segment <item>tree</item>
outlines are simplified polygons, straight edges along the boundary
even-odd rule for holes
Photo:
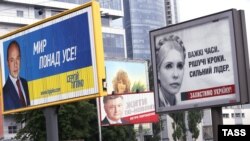
[[[102,140],[107,141],[105,140],[110,141],[118,141],[116,140],[123,141],[136,141],[135,133],[133,125],[128,125],[126,126],[112,126],[102,127]]]
[[[82,101],[69,104],[65,104],[60,106],[58,113],[58,120],[59,140],[72,140],[83,139],[86,141],[98,141],[99,139],[97,115],[96,103],[95,100],[90,100],[88,101]],[[39,110],[34,110],[21,113],[15,114],[16,120],[17,123],[26,124],[23,128],[19,130],[16,136],[16,139],[21,140],[29,140],[27,139],[38,141],[42,141],[46,140],[46,127],[45,118],[42,109],[37,109]],[[121,126],[117,127],[102,128],[103,135],[102,133],[103,138],[110,140],[111,136],[117,140],[126,141],[130,135],[131,141],[135,140],[135,133],[132,126]]]
[[[149,140],[152,141],[159,141],[160,139],[160,133],[163,127],[161,126],[162,124],[161,125],[161,120],[158,120],[160,121],[152,124],[153,128],[153,135],[151,139]]]
[[[144,92],[146,88],[144,84],[139,81],[135,82],[134,83],[131,90],[133,92]]]
[[[46,129],[45,118],[43,115],[43,114],[42,110],[34,110],[32,111],[31,111],[20,113],[14,115],[17,123],[25,124],[25,127],[19,130],[16,136],[16,139],[25,140],[31,139],[34,140],[38,141],[42,141],[46,140]]]
[[[175,141],[182,139],[180,140],[186,141],[186,136],[185,117],[185,113],[184,111],[180,111],[180,112],[171,113],[169,114],[171,118],[172,118],[174,122],[172,123],[172,127],[174,130],[172,136]],[[190,131],[192,134],[192,138],[196,140],[198,138],[199,134],[198,124],[200,123],[203,116],[202,111],[203,110],[198,110],[194,109],[189,111],[188,112],[188,127]]]
[[[196,140],[198,138],[199,134],[198,124],[201,122],[203,115],[202,110],[198,110],[194,109],[195,110],[190,110],[188,113],[188,123],[189,129],[192,134],[192,138],[194,138]]]
[[[174,131],[172,135],[172,136],[174,140],[175,141],[180,140],[180,139],[184,141],[186,141],[186,135],[185,120],[185,113],[181,111],[181,112],[170,113],[169,115],[173,120],[174,122],[172,123],[172,127]]]

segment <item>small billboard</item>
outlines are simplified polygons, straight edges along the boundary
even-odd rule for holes
[[[192,20],[158,29],[154,30],[150,32],[151,43],[152,59],[154,78],[156,109],[157,112],[165,112],[195,108],[207,107],[223,105],[243,104],[249,102],[249,65],[247,45],[244,17],[244,11],[238,11],[234,9],[224,11]]]
[[[134,124],[141,123],[145,123],[158,122],[158,116],[155,112],[154,100],[154,96],[153,92],[146,92],[144,93],[118,94],[110,95],[102,97],[99,100],[100,106],[100,118],[101,124],[102,126],[119,125]]]
[[[130,124],[145,123],[158,122],[158,116],[155,112],[154,101],[154,96],[153,92],[149,92],[148,66],[148,62],[143,60],[113,59],[105,59],[107,90],[108,96],[103,97],[99,98],[99,106],[101,126],[106,126],[121,125]]]
[[[149,91],[148,67],[148,62],[146,61],[140,60],[112,59],[105,59],[106,75],[107,89],[107,93],[110,94],[125,94],[138,92],[142,92]]]
[[[14,32],[3,36],[0,41],[0,52],[2,73],[1,74],[1,82],[3,89],[2,93],[3,105],[3,114],[22,111],[35,108],[43,107],[90,98],[94,98],[103,95],[103,80],[105,79],[104,64],[104,57],[103,52],[99,4],[93,1],[71,10],[66,11],[62,13],[20,29]]]

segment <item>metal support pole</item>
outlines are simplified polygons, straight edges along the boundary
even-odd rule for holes
[[[101,125],[100,116],[101,118],[100,114],[99,103],[100,105],[99,100],[99,98],[96,98],[96,101],[97,113],[98,126],[99,134],[99,141],[102,141],[102,134]]]
[[[60,107],[48,107],[43,110],[43,111],[46,121],[46,129],[47,137],[47,141],[59,141],[58,132],[58,117],[57,119],[58,109]]]
[[[144,141],[144,137],[142,124],[139,124],[139,129],[140,141]]]
[[[223,124],[222,113],[222,107],[213,107],[211,108],[212,118],[213,133],[213,137],[214,141],[218,141],[218,125],[222,125]]]
[[[168,132],[167,118],[167,114],[162,114],[160,115],[161,123],[163,124],[160,126],[164,128],[161,128],[161,134],[160,132],[161,136],[161,141],[169,141]]]

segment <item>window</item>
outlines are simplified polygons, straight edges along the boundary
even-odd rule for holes
[[[235,116],[236,117],[238,118],[241,117],[241,113],[236,113]]]
[[[17,17],[23,17],[24,16],[24,12],[20,10],[18,10],[16,11]]]
[[[234,113],[231,113],[231,117],[234,118]]]
[[[124,36],[119,34],[105,33],[103,33],[103,39],[104,47],[105,57],[125,57],[124,44]]]
[[[40,7],[35,7],[34,10],[35,13],[34,14],[36,19],[41,19],[45,18],[45,9]]]
[[[245,114],[243,112],[242,114],[242,118],[245,118]]]
[[[17,126],[8,126],[8,132],[9,134],[13,134],[17,133]]]
[[[229,118],[229,114],[227,113],[223,113],[223,118]]]
[[[108,0],[110,1],[105,0],[101,0],[99,1],[102,8],[112,9],[117,10],[122,10],[121,3],[122,3],[121,0]]]
[[[108,18],[102,18],[104,17],[101,18],[102,26],[110,27],[108,26],[110,26],[110,22]]]

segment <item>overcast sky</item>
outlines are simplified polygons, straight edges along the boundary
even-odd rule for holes
[[[250,44],[250,0],[177,0],[179,13],[179,18],[180,22],[181,22],[192,19],[207,15],[222,11],[234,8],[238,10],[244,10],[245,12],[246,24],[248,40],[248,47]],[[250,51],[250,48],[247,49]]]
[[[244,10],[245,12],[246,26],[247,30],[248,46],[249,56],[250,54],[250,0],[177,0],[179,13],[178,14],[180,22],[181,22],[192,19],[207,15],[222,11],[234,8],[238,10]],[[249,108],[250,108],[250,104],[246,104],[248,105],[243,105],[245,106]]]
[[[179,8],[180,17],[180,21],[183,21],[195,18],[202,16],[207,15],[218,12],[233,8],[235,8],[239,10],[245,10],[246,14],[247,13],[249,14],[245,16],[248,20],[250,17],[250,0],[177,0]]]

